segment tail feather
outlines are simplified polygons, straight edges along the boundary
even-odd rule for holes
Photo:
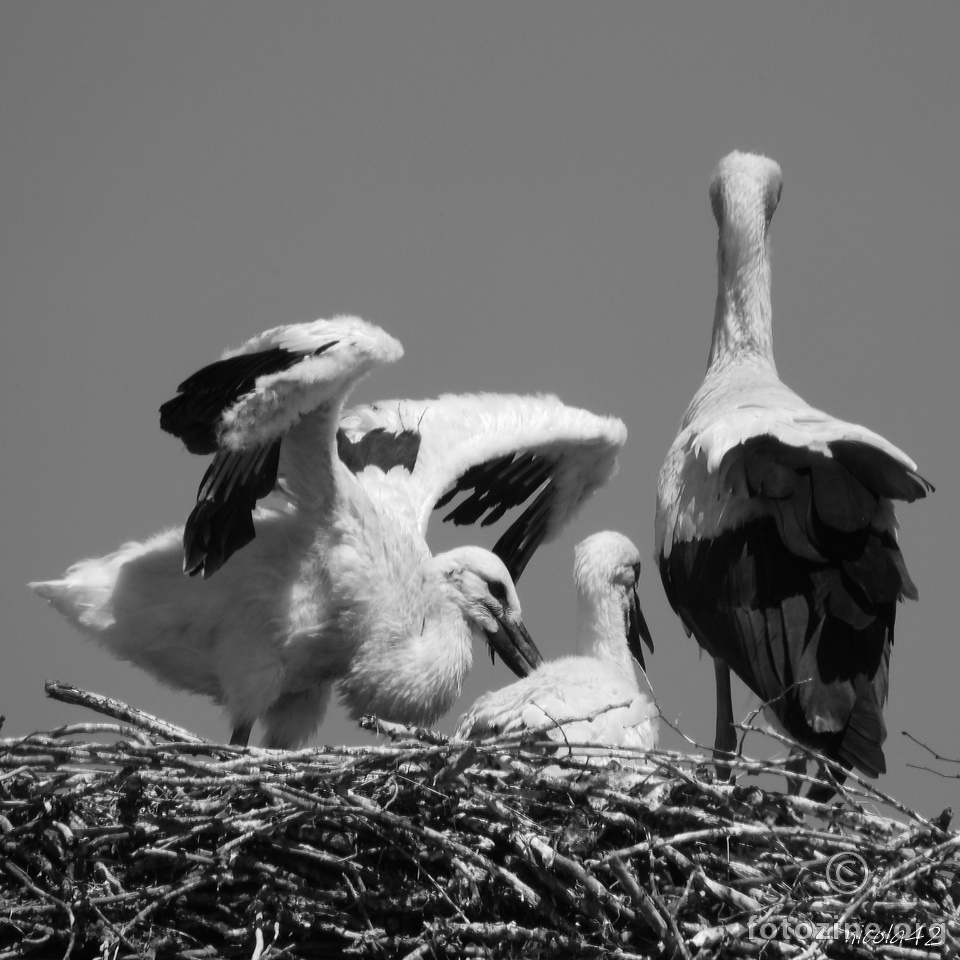
[[[180,557],[180,532],[176,527],[142,543],[132,542],[101,558],[83,560],[70,567],[62,579],[29,583],[29,587],[74,626],[109,650],[112,655],[138,665],[165,683],[203,693],[216,692],[209,662],[209,651],[204,649],[202,623],[205,612],[208,618],[223,617],[223,602],[208,593],[203,595],[182,575]]]
[[[886,767],[882,744],[886,737],[886,729],[880,709],[876,702],[867,697],[860,697],[855,704],[837,750],[837,754],[842,763],[858,768],[872,778],[886,772]]]
[[[69,621],[82,629],[98,631],[107,629],[114,623],[109,603],[109,595],[114,577],[103,576],[105,571],[94,561],[85,561],[70,568],[65,579],[29,582],[28,586],[33,592],[46,601]]]

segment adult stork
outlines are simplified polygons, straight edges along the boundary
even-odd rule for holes
[[[659,477],[655,543],[667,597],[687,630],[714,659],[717,696],[716,756],[720,761],[736,747],[729,672],[732,668],[794,739],[872,777],[885,771],[883,718],[897,601],[918,596],[898,546],[893,500],[913,501],[932,489],[906,454],[877,434],[811,407],[779,379],[772,351],[769,228],[782,191],[781,169],[771,158],[734,152],[721,161],[710,185],[710,198],[719,229],[717,300],[707,372],[686,413]]]
[[[183,439],[191,453],[214,455],[186,525],[71,567],[62,580],[30,585],[83,631],[167,685],[209,696],[223,705],[233,724],[233,743],[246,743],[254,721],[261,720],[269,748],[303,744],[321,722],[334,683],[353,717],[371,712],[396,722],[431,723],[451,706],[472,663],[472,639],[486,638],[520,677],[543,660],[524,629],[514,580],[540,542],[557,534],[587,496],[611,476],[626,432],[623,422],[567,407],[554,397],[448,396],[422,401],[391,401],[340,416],[350,388],[369,371],[402,356],[401,344],[382,330],[353,316],[270,329],[189,377],[161,410],[161,427]],[[490,521],[537,494],[497,545],[504,559],[478,547],[461,547],[433,557],[424,538],[432,508],[460,492],[468,495],[447,517],[457,522]],[[273,503],[255,504],[273,491]]]
[[[572,743],[591,743],[647,749],[655,748],[659,730],[658,711],[653,701],[638,685],[633,661],[645,668],[641,639],[653,650],[652,639],[640,607],[637,589],[642,557],[634,544],[619,532],[604,531],[588,537],[575,548],[574,574],[578,599],[576,654],[543,663],[534,672],[506,687],[482,695],[460,719],[455,736],[476,739],[495,733],[512,733],[543,728],[550,739]]]

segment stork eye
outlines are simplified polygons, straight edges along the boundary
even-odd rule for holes
[[[488,583],[488,589],[493,598],[502,604],[506,604],[507,598],[507,593],[505,585],[500,580],[493,580]]]

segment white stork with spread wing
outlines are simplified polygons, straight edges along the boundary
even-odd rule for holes
[[[644,667],[641,637],[652,652],[653,643],[639,604],[638,590],[641,556],[635,545],[622,534],[606,530],[589,537],[576,546],[574,572],[578,598],[576,654],[546,662],[525,678],[479,697],[458,723],[456,737],[475,739],[497,733],[508,734],[545,728],[546,736],[562,743],[591,743],[653,750],[658,740],[659,714],[654,702],[638,685],[633,661]]]
[[[809,405],[780,381],[773,361],[768,230],[781,193],[781,168],[767,157],[733,153],[720,162],[709,191],[719,230],[718,261],[719,286],[707,374],[687,410],[659,477],[656,529],[658,561],[668,598],[687,630],[714,659],[718,700],[716,754],[720,760],[735,748],[729,669],[734,670],[794,739],[872,777],[885,771],[883,715],[897,601],[918,596],[898,546],[893,499],[913,501],[932,489],[906,454],[867,428],[839,420]]]
[[[263,723],[267,747],[301,745],[321,722],[334,683],[353,717],[369,712],[397,722],[431,723],[451,706],[473,661],[472,639],[486,639],[520,677],[543,661],[524,628],[513,580],[540,542],[556,534],[588,495],[610,477],[627,432],[622,422],[565,406],[554,397],[470,396],[362,407],[340,418],[351,387],[368,372],[403,355],[399,341],[359,318],[342,317],[269,330],[189,377],[161,410],[161,425],[198,454],[214,454],[187,524],[70,568],[62,580],[30,585],[83,631],[169,686],[209,696],[223,705],[234,726],[233,742],[246,743],[255,720]],[[505,559],[478,547],[461,547],[433,557],[424,538],[430,512],[441,495],[462,491],[470,495],[452,511],[454,521],[488,520],[536,495],[499,544]]]

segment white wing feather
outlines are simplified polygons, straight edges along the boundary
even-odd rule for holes
[[[275,328],[252,339],[239,348],[225,353],[223,359],[264,352],[275,348],[304,355],[302,359],[289,369],[259,376],[254,389],[240,398],[222,415],[219,439],[221,447],[232,450],[241,450],[268,442],[283,435],[305,415],[326,403],[336,403],[335,415],[352,385],[375,367],[398,360],[403,354],[403,348],[397,340],[379,328],[357,317],[339,317],[335,319]]]
[[[658,712],[653,700],[639,691],[634,677],[619,676],[604,663],[593,657],[569,656],[547,662],[534,673],[503,688],[483,694],[460,719],[455,736],[459,738],[477,738],[498,733],[508,735],[543,729],[548,738],[559,742],[616,744],[651,749],[656,746],[658,730]],[[627,706],[608,707],[628,702]]]
[[[790,446],[804,448],[830,456],[829,444],[841,440],[857,441],[877,448],[912,470],[918,467],[907,454],[880,435],[863,426],[841,420],[810,405],[773,375],[763,376],[763,371],[755,373],[746,388],[735,389],[735,374],[742,377],[739,370],[733,369],[728,377],[713,377],[691,404],[680,431],[689,430],[689,442],[694,453],[705,452],[709,471],[714,472],[728,451],[754,437],[769,435]]]
[[[444,395],[432,400],[391,400],[347,410],[340,426],[353,441],[377,427],[393,433],[412,429],[420,434],[420,445],[413,472],[396,476],[396,485],[405,485],[418,516],[420,531],[424,534],[437,500],[452,489],[468,470],[510,455],[534,454],[546,461],[546,476],[552,488],[542,539],[551,540],[570,520],[584,501],[615,474],[618,453],[626,440],[627,428],[619,418],[598,415],[566,405],[553,395],[533,396],[478,394],[474,395]]]

